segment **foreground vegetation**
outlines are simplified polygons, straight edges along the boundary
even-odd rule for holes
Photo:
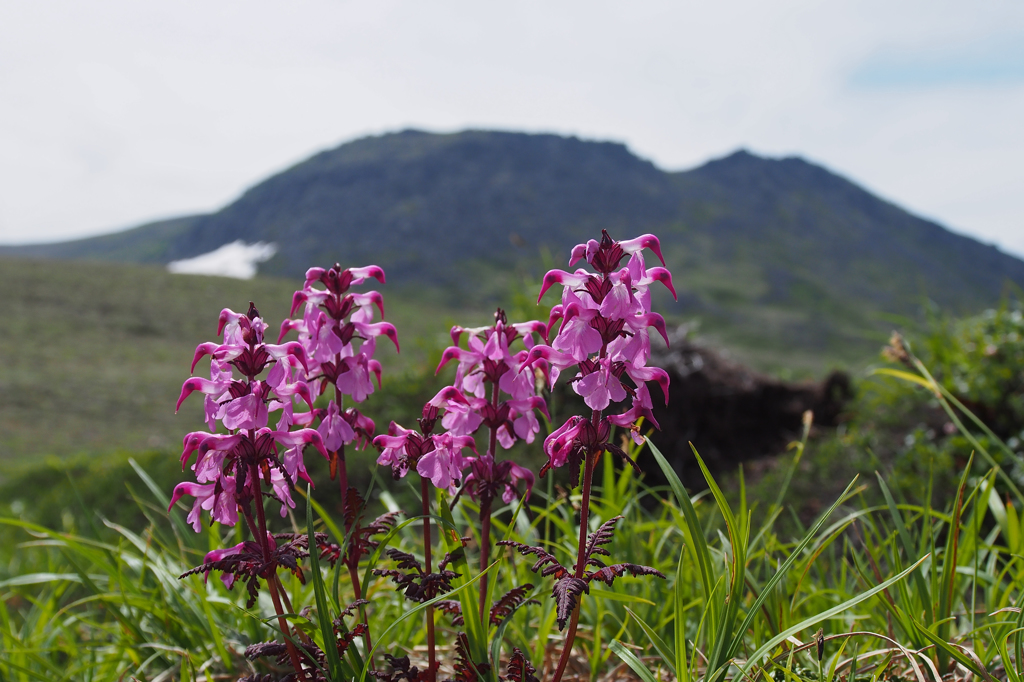
[[[955,664],[984,679],[1017,679],[1024,625],[1018,606],[1024,591],[1018,497],[1004,503],[995,472],[973,477],[965,469],[954,503],[945,509],[891,499],[884,505],[866,505],[862,493],[867,482],[853,481],[840,499],[797,537],[781,537],[775,530],[784,509],[774,502],[750,503],[742,496],[731,505],[708,478],[713,493],[689,496],[675,478],[668,490],[648,488],[627,468],[617,472],[604,457],[602,479],[591,500],[594,525],[620,515],[629,533],[619,533],[608,547],[613,554],[660,569],[667,581],[632,580],[607,590],[593,588],[580,615],[579,653],[569,670],[581,679],[617,679],[627,664],[642,678],[737,679],[761,670],[777,680],[857,678],[937,680]],[[243,656],[246,646],[275,637],[274,623],[245,608],[243,591],[194,575],[179,582],[180,567],[199,564],[204,553],[224,540],[218,525],[194,535],[177,514],[166,515],[166,494],[154,485],[140,485],[139,508],[151,522],[140,535],[112,523],[75,535],[13,520],[4,521],[28,533],[7,569],[0,617],[3,641],[0,675],[9,680],[218,679],[252,668]],[[518,513],[506,507],[495,529],[505,537],[570,553],[579,496],[549,485]],[[378,550],[360,570],[377,634],[376,651],[410,656],[422,666],[423,627],[386,579],[371,576],[381,559]],[[500,670],[514,646],[523,650],[545,680],[559,652],[554,610],[527,602],[488,631],[492,660]],[[496,592],[536,580],[526,562],[509,552],[494,572]],[[338,577],[340,565],[321,571],[329,612],[336,613],[355,597]],[[404,551],[422,552],[415,526],[405,524],[385,542]],[[315,603],[314,580],[290,579],[284,587],[305,603]],[[472,528],[476,508],[464,501],[453,512],[458,528]],[[291,617],[315,638],[320,624],[315,613]],[[345,669],[356,675],[366,650],[351,648]],[[319,530],[338,532],[330,516],[314,522]],[[438,615],[438,630],[454,631],[449,618]],[[393,497],[382,492],[380,502],[394,508]],[[546,588],[532,589],[530,597],[543,598]],[[301,514],[292,521],[301,532]]]
[[[352,514],[339,516],[336,490],[295,488],[297,505],[284,516],[299,565],[277,578],[287,607],[282,612],[274,588],[255,595],[239,582],[230,590],[207,574],[226,569],[210,561],[211,552],[253,537],[242,525],[203,524],[196,534],[147,470],[132,459],[134,513],[117,520],[93,514],[86,497],[105,495],[104,487],[86,490],[78,514],[62,514],[60,531],[30,521],[17,510],[2,522],[7,529],[0,585],[0,679],[282,679],[286,679],[295,650],[309,652],[308,672],[318,679],[426,680],[436,638],[442,674],[458,680],[553,678],[593,679],[796,680],[939,680],[950,674],[1019,682],[1024,650],[1024,555],[1020,458],[1022,321],[1019,312],[1008,308],[966,325],[951,326],[924,354],[936,374],[897,336],[889,347],[890,366],[877,371],[876,413],[869,413],[835,439],[808,443],[812,416],[788,460],[760,483],[762,494],[749,495],[741,472],[724,493],[694,450],[708,489],[688,491],[650,441],[638,446],[621,433],[622,453],[633,459],[647,446],[665,486],[653,486],[610,455],[587,450],[583,491],[565,485],[580,471],[551,472],[525,502],[509,499],[484,513],[492,498],[453,494],[445,484],[425,503],[447,554],[431,584],[445,586],[408,604],[410,567],[423,588],[432,569],[420,515],[396,516],[427,489],[386,482],[387,474],[374,469],[364,496],[389,515],[361,526]],[[788,504],[790,486],[808,485],[801,470],[818,456],[864,449],[899,433],[904,437],[880,475],[831,482],[838,494],[818,511]],[[607,552],[630,568],[594,577],[569,606],[549,601],[550,585],[533,569],[568,566],[589,533],[587,558]],[[905,404],[901,433],[889,407]],[[280,498],[263,500],[267,517],[278,511]],[[571,614],[570,650],[559,632]],[[76,491],[75,472],[53,467]],[[489,534],[502,539],[488,560],[486,552]],[[322,549],[303,556],[303,545]]]

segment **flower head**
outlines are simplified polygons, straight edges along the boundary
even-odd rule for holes
[[[509,460],[496,463],[493,457],[485,454],[484,456],[465,458],[470,466],[470,472],[465,478],[463,491],[477,501],[483,498],[493,499],[499,497],[507,504],[519,497],[518,483],[525,482],[524,497],[529,498],[535,479],[534,474],[527,469]]]
[[[569,265],[585,260],[596,272],[580,269],[572,273],[553,269],[544,276],[540,296],[557,283],[563,286],[561,303],[553,307],[548,327],[549,337],[558,322],[558,329],[549,346],[539,345],[531,349],[522,367],[529,367],[536,362],[547,362],[552,383],[564,371],[574,366],[577,370],[571,387],[595,413],[592,419],[572,417],[544,440],[549,462],[546,468],[573,462],[578,465],[584,452],[599,449],[622,452],[607,441],[611,425],[629,427],[637,439],[635,421],[643,416],[656,425],[651,409],[651,398],[644,382],[656,380],[668,400],[668,375],[663,370],[646,366],[650,356],[650,329],[654,328],[668,342],[664,319],[651,310],[650,285],[659,281],[675,296],[670,273],[664,267],[646,268],[642,251],[649,248],[664,263],[658,239],[650,234],[624,241],[615,241],[604,230],[600,241],[592,240],[573,248]],[[632,396],[632,407],[618,415],[603,418],[600,413]],[[628,257],[627,267],[622,267],[622,260]]]

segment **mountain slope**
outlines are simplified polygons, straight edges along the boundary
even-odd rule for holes
[[[668,173],[631,154],[623,145],[547,135],[474,131],[443,135],[406,131],[358,140],[321,153],[258,184],[219,212],[151,225],[127,232],[68,244],[2,249],[9,254],[161,262],[203,254],[233,240],[276,242],[280,250],[260,272],[298,278],[311,264],[376,262],[388,271],[389,282],[421,292],[443,290],[449,302],[500,300],[519,272],[539,277],[545,249],[561,264],[569,247],[606,229],[617,238],[657,232],[682,294],[680,302],[666,308],[680,319],[700,317],[705,330],[757,355],[761,366],[774,364],[770,356],[803,348],[847,358],[869,352],[889,325],[881,314],[912,315],[927,297],[954,313],[974,312],[997,301],[1006,281],[1024,284],[1024,262],[910,214],[822,168],[797,158],[763,159],[742,151],[686,172]]]
[[[0,247],[0,253],[35,258],[94,260],[133,263],[146,263],[167,264],[166,256],[173,240],[186,231],[201,215],[192,215],[151,222],[128,230],[95,237],[64,242],[44,244],[33,244],[14,247]]]

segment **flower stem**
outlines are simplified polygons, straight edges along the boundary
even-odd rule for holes
[[[484,495],[481,499],[480,515],[481,525],[480,567],[481,573],[487,568],[489,560],[490,540],[491,516],[492,498]],[[487,592],[487,583],[488,575],[484,574],[480,581],[480,585],[479,608],[481,621],[486,617],[487,609],[487,604],[486,600]]]
[[[486,569],[489,559],[492,498],[485,493],[481,497],[480,517],[481,521],[481,544],[480,548],[481,562],[481,573]],[[487,611],[486,599],[489,575],[485,573],[480,580],[480,592],[479,601],[480,617],[482,621]],[[489,441],[487,455],[491,457],[491,463],[493,467],[496,453],[498,428],[489,426]],[[496,382],[492,382],[491,405],[497,410],[499,403],[499,387]]]
[[[345,456],[344,442],[342,444],[336,454],[340,492],[342,516],[346,513],[348,484]],[[335,403],[340,414],[343,403],[343,395],[340,389],[335,384]],[[341,360],[340,352],[336,357],[336,363],[340,364]]]
[[[284,587],[279,576],[275,575],[274,579],[277,584],[280,594],[283,600],[283,604],[288,613],[296,613],[287,592]],[[307,644],[311,643],[313,641],[301,630],[296,628],[296,633],[303,642]]]
[[[574,577],[582,578],[585,571],[585,555],[588,531],[589,513],[589,508],[593,475],[597,457],[595,452],[588,451],[585,462],[582,499],[580,517],[580,531],[577,560],[575,567]],[[559,682],[570,658],[576,631],[582,599],[582,594],[572,614],[569,631],[567,633],[565,643],[552,682]],[[594,409],[593,418],[596,425],[600,419],[600,412]]]
[[[362,597],[361,590],[361,585],[359,581],[357,566],[349,563],[348,567],[350,579],[353,585],[355,600],[359,601]],[[363,622],[366,626],[366,630],[364,634],[364,640],[367,652],[372,651],[372,643],[365,606],[359,606],[359,611]],[[370,670],[375,669],[372,658],[370,660]]]
[[[429,479],[425,477],[420,477],[423,514],[423,525],[424,559],[426,573],[432,573],[431,542],[430,520],[428,517],[430,512],[429,493]],[[436,663],[434,617],[433,607],[429,605],[426,609],[426,619],[429,673],[427,678],[432,682],[436,682]]]
[[[267,535],[267,527],[266,523],[259,477],[259,469],[255,461],[251,461],[249,475],[252,480],[252,491],[256,508],[259,534],[258,540],[262,548],[265,562],[275,574],[266,580],[285,641],[289,657],[299,679],[304,681],[307,679],[297,651],[291,638],[291,631],[288,625],[277,589],[276,572],[276,564],[272,564],[272,557]],[[254,440],[254,434],[250,431],[250,440]]]

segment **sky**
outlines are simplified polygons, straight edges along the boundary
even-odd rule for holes
[[[263,178],[316,152],[362,136],[412,127],[441,132],[472,128],[552,132],[626,143],[633,152],[668,170],[683,170],[743,147],[766,156],[801,155],[924,217],[1024,257],[1024,2],[885,1],[558,2],[523,0],[514,3],[308,0],[141,3],[134,0],[0,2],[0,243],[53,241],[108,232],[158,218],[217,209]]]

